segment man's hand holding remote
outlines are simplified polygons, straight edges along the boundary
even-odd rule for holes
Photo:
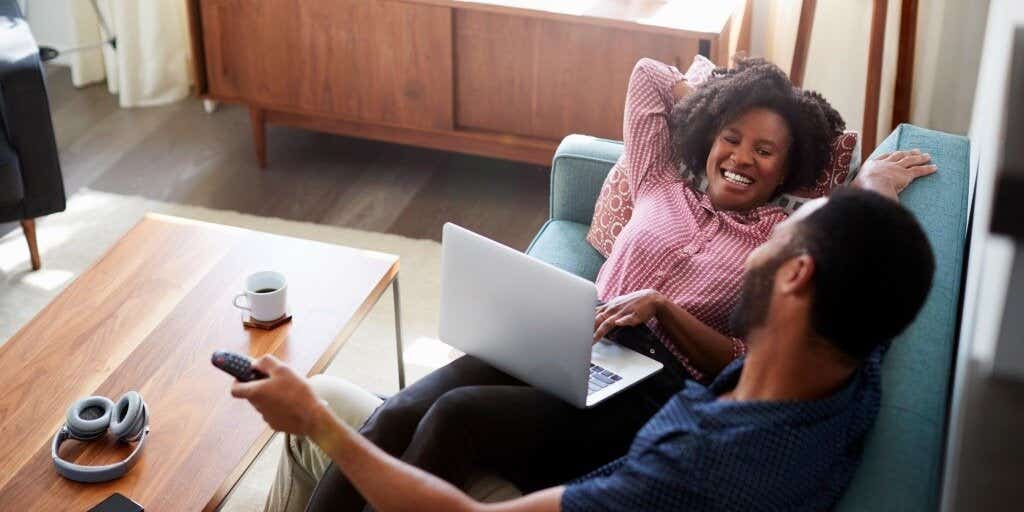
[[[234,397],[248,400],[261,414],[270,427],[275,430],[316,439],[313,434],[317,422],[325,423],[320,416],[331,416],[325,404],[315,396],[306,379],[299,375],[272,355],[266,355],[254,361],[251,367],[266,374],[269,378],[245,382],[236,382],[232,384],[231,392]]]

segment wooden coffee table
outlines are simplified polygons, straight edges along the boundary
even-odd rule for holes
[[[171,217],[150,215],[128,232],[109,252],[69,286],[0,349],[0,510],[86,510],[117,491],[153,510],[215,510],[273,434],[250,404],[229,396],[230,377],[210,365],[211,352],[223,348],[256,357],[271,352],[301,373],[309,375],[321,372],[389,286],[393,284],[398,328],[398,256]],[[81,484],[57,476],[50,458],[50,440],[64,422],[66,408],[75,400],[95,393],[116,399],[127,390],[138,390],[149,405],[152,429],[139,462],[124,478],[107,483]],[[240,313],[231,304],[247,273],[267,269],[278,270],[287,276],[292,321],[270,332],[243,328]],[[86,464],[108,464],[126,455],[131,449],[108,440],[89,443],[67,442],[62,449],[63,458]],[[395,331],[400,357],[401,331]]]

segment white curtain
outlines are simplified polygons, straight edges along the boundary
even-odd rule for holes
[[[87,50],[70,54],[72,81],[77,86],[106,81],[109,91],[118,95],[120,106],[127,107],[160,105],[184,99],[190,92],[190,49],[185,1],[179,0],[99,0],[98,4],[109,28],[118,41],[116,49],[104,44],[103,49]],[[92,44],[108,39],[109,35],[104,32],[89,0],[70,0],[69,5],[76,46]]]

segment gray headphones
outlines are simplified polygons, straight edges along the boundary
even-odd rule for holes
[[[130,391],[121,396],[116,405],[110,399],[100,396],[92,396],[77,401],[67,410],[67,421],[56,434],[51,445],[51,455],[58,474],[75,481],[88,483],[109,481],[123,476],[136,462],[149,432],[148,407],[137,391]],[[136,447],[126,459],[112,464],[101,466],[85,466],[72,463],[59,457],[58,452],[61,443],[68,439],[90,441],[103,437],[108,429],[119,441],[127,443],[137,442]]]

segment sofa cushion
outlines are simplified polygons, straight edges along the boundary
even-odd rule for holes
[[[879,417],[867,439],[862,463],[838,507],[840,511],[904,510],[938,510],[949,388],[954,357],[961,281],[968,218],[969,144],[967,138],[902,124],[876,149],[874,154],[917,148],[931,155],[931,159],[938,167],[937,173],[916,181],[901,194],[900,200],[919,220],[932,246],[936,259],[936,270],[932,288],[925,304],[914,322],[894,341],[883,362],[883,395]]]
[[[585,240],[589,225],[571,221],[551,219],[546,222],[532,242],[526,252],[530,255],[572,273],[594,281],[605,259]]]

